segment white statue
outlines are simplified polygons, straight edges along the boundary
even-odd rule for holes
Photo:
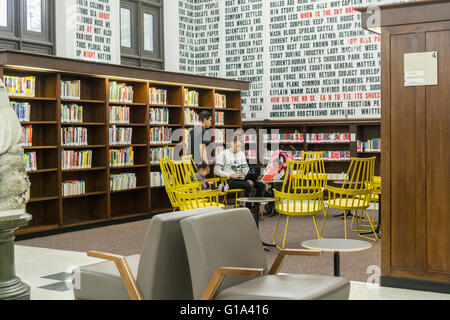
[[[4,82],[0,78],[0,211],[19,209],[24,209],[29,199],[29,193],[30,183],[25,170],[24,152],[20,144],[22,137],[22,131],[20,123],[14,111],[11,107]]]

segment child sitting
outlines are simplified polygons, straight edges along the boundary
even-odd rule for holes
[[[210,171],[210,167],[207,163],[203,163],[199,165],[198,164],[197,171],[199,171],[195,174],[195,178],[200,182],[203,182],[202,189],[202,190],[206,190],[213,189],[214,187],[214,183],[209,181],[205,178],[209,175]],[[220,184],[217,188],[223,192],[225,192],[229,189],[228,185],[222,186],[222,184]]]

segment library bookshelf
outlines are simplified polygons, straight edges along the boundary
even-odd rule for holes
[[[299,154],[303,151],[318,152],[316,151],[333,152],[338,152],[342,153],[343,157],[335,159],[329,159],[324,161],[327,174],[340,174],[347,171],[350,163],[350,157],[359,158],[376,157],[376,162],[375,175],[380,175],[381,154],[379,149],[379,140],[381,135],[380,120],[355,120],[341,121],[332,120],[328,121],[310,121],[306,122],[296,121],[244,122],[243,129],[256,129],[259,133],[255,140],[259,149],[259,141],[264,138],[264,133],[259,130],[265,130],[267,134],[272,134],[277,129],[280,135],[285,134],[291,134],[295,133],[300,134],[300,138],[296,141],[279,142],[279,146],[281,150],[293,152]],[[312,137],[322,135],[322,137],[335,133],[347,135],[343,138],[334,139],[334,141],[315,139]],[[265,153],[257,149],[257,166],[263,166]],[[246,143],[246,149],[250,149],[250,143]],[[270,143],[266,145],[270,151]]]
[[[224,113],[223,128],[241,128],[241,91],[249,89],[247,82],[122,66],[97,63],[15,51],[3,50],[0,54],[0,76],[27,77],[33,76],[35,80],[35,96],[17,96],[9,94],[10,101],[29,103],[29,118],[21,122],[22,126],[32,126],[32,137],[31,146],[24,147],[24,153],[34,152],[37,167],[28,173],[31,182],[30,199],[26,210],[34,217],[29,225],[16,231],[16,235],[27,235],[67,228],[147,216],[172,211],[164,186],[152,183],[151,175],[161,172],[157,161],[161,155],[153,149],[173,147],[181,141],[157,140],[155,132],[173,129],[188,129],[192,126],[185,121],[185,109],[197,111],[209,110],[215,119],[216,110]],[[68,167],[62,156],[64,152],[72,152],[84,160],[77,152],[90,151],[90,166]],[[63,144],[62,135],[70,128],[85,128],[81,145]],[[82,192],[67,194],[63,193],[63,183],[83,182]],[[113,88],[119,84],[128,93],[132,92],[131,99],[115,99]],[[60,88],[68,83],[76,83],[77,98],[63,94]],[[196,103],[188,106],[185,100],[185,89],[196,92],[198,96]],[[152,109],[166,113],[166,118],[157,121],[149,116]],[[109,184],[111,179],[126,179],[125,187],[117,189]],[[82,107],[82,118],[70,118],[76,113],[63,111],[63,105],[66,109]],[[226,97],[227,105],[216,106],[216,93]],[[115,159],[125,160],[128,148],[132,148],[132,161],[115,163]],[[152,94],[164,92],[164,97]],[[131,131],[131,137],[126,135]]]

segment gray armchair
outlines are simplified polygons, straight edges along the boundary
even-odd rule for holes
[[[88,256],[110,260],[81,267],[79,277],[79,289],[75,288],[74,293],[76,299],[85,300],[126,300],[130,299],[137,300],[147,299],[160,300],[193,300],[192,288],[188,263],[185,246],[180,226],[180,220],[202,214],[214,212],[223,212],[221,208],[210,207],[186,211],[174,212],[158,215],[152,218],[145,237],[142,254],[125,257],[99,252],[88,252]]]
[[[313,275],[277,274],[284,257],[288,255],[316,256],[321,254],[321,251],[303,250],[282,250],[269,271],[261,240],[253,217],[248,209],[234,209],[219,213],[211,213],[190,217],[181,221],[181,227],[185,242],[190,267],[194,299],[243,300],[277,300],[330,299],[335,300],[348,299],[350,287],[349,280],[339,277]]]

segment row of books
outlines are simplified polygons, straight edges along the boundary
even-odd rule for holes
[[[62,183],[62,192],[63,196],[72,196],[84,194],[86,193],[86,181],[82,180],[69,180]]]
[[[86,150],[80,151],[68,150],[62,152],[62,164],[63,170],[86,169],[92,167],[92,150]]]
[[[79,100],[81,96],[81,82],[80,80],[76,80],[72,81],[68,80],[69,81],[61,81],[61,98],[64,99],[70,99]]]
[[[151,164],[159,164],[159,159],[162,158],[166,158],[173,159],[174,157],[174,147],[160,147],[156,148],[151,148],[150,151],[150,160]]]
[[[301,160],[303,157],[303,151],[299,150],[284,150],[284,152],[294,159],[297,160]],[[275,151],[271,150],[265,150],[264,155],[264,159],[267,160],[271,159]],[[254,157],[256,157],[256,151],[252,151],[255,153]],[[253,150],[248,150],[251,151]]]
[[[36,80],[34,76],[23,77],[9,76],[5,75],[3,78],[7,91],[8,96],[32,97],[35,97],[35,90]]]
[[[24,147],[31,147],[32,145],[32,132],[33,130],[32,125],[25,125],[27,126],[22,126],[22,135],[21,146]]]
[[[153,104],[166,105],[167,103],[167,90],[150,87],[149,92],[149,104]]]
[[[247,159],[256,160],[257,158],[257,150],[245,150],[245,155]]]
[[[153,187],[161,187],[165,185],[164,182],[163,177],[161,172],[150,172],[150,186]]]
[[[130,108],[128,107],[114,106],[109,108],[109,115],[110,123],[113,124],[129,124],[130,122]]]
[[[302,133],[295,132],[293,133],[272,134],[265,134],[263,137],[263,142],[266,143],[278,143],[282,142],[287,143],[300,143],[304,142],[304,137]],[[253,142],[256,142],[256,135],[254,139]]]
[[[199,92],[195,91],[191,91],[188,89],[184,89],[184,106],[198,107],[199,105]]]
[[[244,142],[248,144],[249,143],[257,143],[257,135],[255,134],[245,134],[244,137]]]
[[[27,152],[29,153],[24,153],[25,169],[27,172],[30,171],[36,171],[37,169],[37,159],[36,152]]]
[[[109,98],[110,102],[132,103],[134,98],[134,91],[132,86],[128,86],[124,83],[110,82],[109,85]]]
[[[329,161],[342,160],[350,160],[351,156],[350,151],[325,151],[323,155],[324,159],[325,160]]]
[[[109,144],[112,145],[123,145],[132,144],[132,140],[133,128],[125,127],[119,127],[113,126],[109,128]]]
[[[150,111],[150,124],[159,124],[163,125],[165,124],[169,124],[169,109],[167,108],[151,108]]]
[[[171,137],[172,135],[172,130],[171,128],[159,127],[152,127],[154,128],[150,128],[150,144],[161,144],[172,143]]]
[[[122,190],[135,189],[137,186],[137,181],[136,174],[134,173],[125,173],[121,174],[115,174],[110,176],[110,190],[113,191],[118,191]]]
[[[227,106],[226,95],[216,93],[214,97],[215,105],[216,108],[226,108]]]
[[[61,128],[61,135],[62,145],[65,146],[84,146],[88,145],[88,130],[87,128],[79,127],[65,127]]]
[[[10,105],[12,109],[16,112],[18,119],[22,122],[26,122],[30,121],[31,105],[27,102],[20,102],[10,101]]]
[[[134,164],[134,152],[133,147],[127,147],[129,148],[113,149],[109,150],[110,156],[110,166],[112,167],[133,166]]]
[[[306,142],[309,143],[321,143],[340,142],[350,142],[350,133],[324,133],[312,134],[308,133],[307,135],[306,133]]]
[[[215,115],[215,124],[218,125],[224,125],[225,123],[225,113],[223,112],[216,112]]]
[[[381,152],[381,139],[379,138],[375,138],[365,141],[357,141],[357,151],[360,152]]]
[[[199,119],[199,115],[195,110],[188,108],[186,108],[185,111],[185,124],[188,125],[197,125],[201,124]]]
[[[75,104],[61,104],[61,122],[64,123],[82,123],[83,121],[83,106],[82,106]]]
[[[226,133],[225,129],[215,129],[215,143],[225,143],[225,139]]]

